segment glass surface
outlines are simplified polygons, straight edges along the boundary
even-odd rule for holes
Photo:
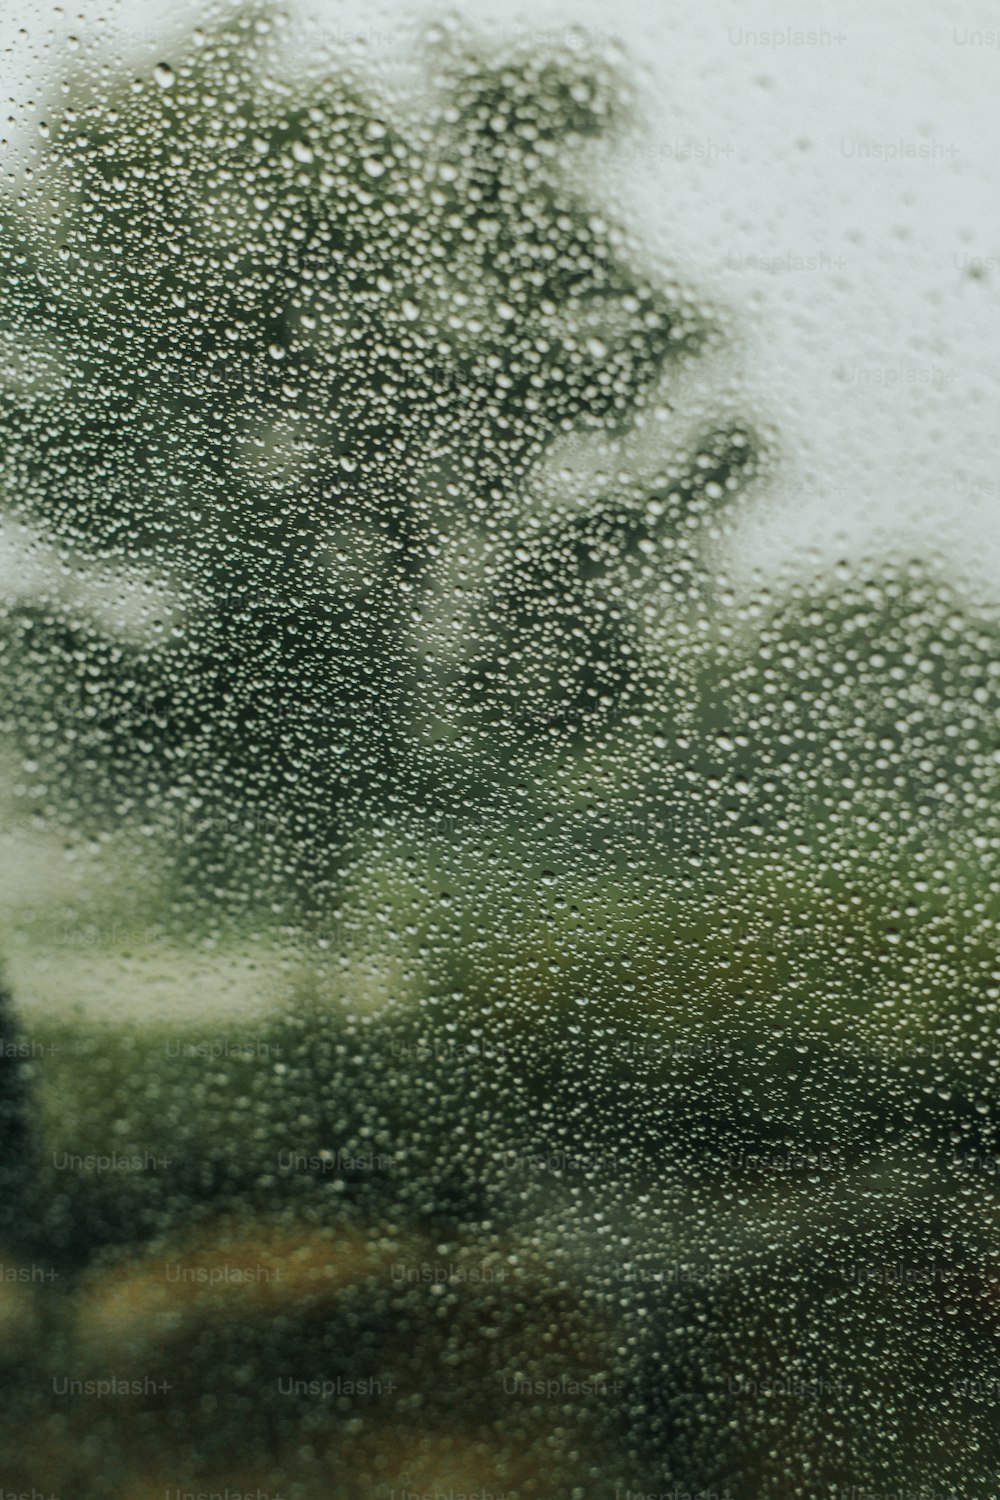
[[[536,11],[233,7],[9,10],[3,19],[7,171],[0,194],[0,759],[0,958],[0,1498],[342,1500],[691,1500],[995,1500],[1000,1461],[997,1267],[998,513],[989,421],[997,391],[997,36],[975,7],[842,4],[835,13],[561,3]]]

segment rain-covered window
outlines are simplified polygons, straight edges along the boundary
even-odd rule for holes
[[[1000,1490],[1000,1272],[997,1260],[1000,767],[997,579],[1000,483],[992,450],[1000,276],[996,17],[970,1],[801,8],[463,0],[459,7],[10,2],[0,18],[4,151],[0,198],[0,1495],[92,1500],[995,1500]]]

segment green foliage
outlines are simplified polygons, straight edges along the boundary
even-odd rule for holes
[[[32,604],[7,624],[16,680],[40,682],[47,697],[20,714],[58,783],[85,787],[84,807],[148,818],[161,832],[223,824],[227,835],[178,841],[180,878],[246,905],[251,881],[258,899],[323,904],[348,830],[368,811],[410,803],[462,806],[541,734],[548,749],[619,712],[635,689],[635,625],[606,597],[605,576],[748,466],[747,434],[713,433],[695,464],[647,493],[612,495],[602,507],[540,529],[528,506],[532,481],[556,437],[581,427],[607,433],[631,421],[664,372],[704,341],[705,323],[686,296],[629,265],[623,231],[596,219],[569,187],[551,147],[602,127],[615,97],[599,66],[485,65],[466,52],[445,58],[446,104],[405,134],[348,80],[334,76],[292,88],[268,71],[269,23],[248,14],[173,65],[169,78],[88,91],[67,110],[11,230],[8,320],[20,339],[58,353],[58,378],[6,393],[4,467],[14,508],[76,555],[131,564],[168,584],[170,610],[141,644],[124,643],[61,611]],[[444,682],[421,630],[447,597],[455,568],[483,574],[468,650]],[[423,720],[446,692],[447,748]]]

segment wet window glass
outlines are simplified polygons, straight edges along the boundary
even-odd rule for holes
[[[1000,769],[996,479],[989,427],[998,386],[997,31],[976,7],[842,5],[808,18],[790,7],[464,4],[457,8],[34,6],[13,0],[2,20],[5,162],[0,191],[0,962],[0,1492],[61,1500],[553,1500],[994,1500],[1000,1463],[997,1250]]]

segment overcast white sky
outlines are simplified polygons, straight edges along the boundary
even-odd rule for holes
[[[897,547],[950,556],[1000,594],[1000,474],[993,454],[1000,381],[1000,12],[968,0],[878,0],[842,0],[828,8],[684,0],[538,0],[528,10],[497,0],[462,0],[448,9],[476,26],[509,34],[562,32],[574,23],[598,37],[620,36],[637,69],[646,100],[648,129],[624,160],[620,186],[632,213],[695,287],[734,309],[745,388],[759,413],[775,423],[785,454],[766,525],[758,518],[740,546],[745,557],[771,562],[812,546],[822,557]],[[18,128],[30,117],[24,102],[58,75],[64,35],[74,30],[85,47],[100,34],[150,66],[201,10],[195,4],[125,0],[112,8],[77,1],[62,8],[6,0],[3,84]],[[431,6],[301,0],[292,11],[313,51],[320,36],[342,49],[359,31],[371,56],[389,66],[406,48],[404,27],[442,12]]]

